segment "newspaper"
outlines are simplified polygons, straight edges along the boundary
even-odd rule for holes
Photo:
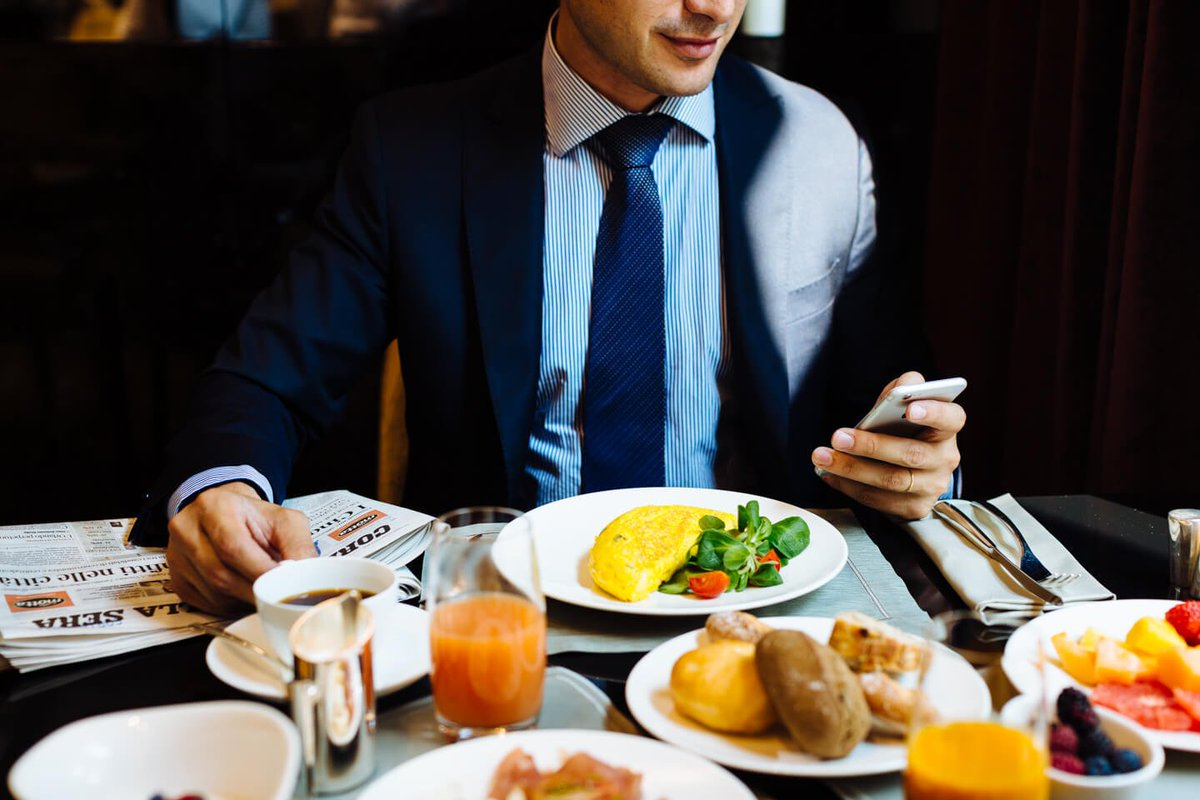
[[[212,621],[214,617],[190,608],[174,593],[163,549],[132,546],[126,541],[132,518],[0,527],[0,654],[10,665],[24,671],[105,656],[197,635],[187,626]],[[322,557],[373,558],[395,569],[402,599],[419,596],[421,584],[406,565],[427,549],[432,533],[429,516],[342,490],[290,499],[283,504],[307,514],[314,545]]]

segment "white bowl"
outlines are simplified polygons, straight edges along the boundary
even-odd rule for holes
[[[217,701],[146,708],[100,715],[71,723],[45,737],[18,760],[8,775],[9,788],[17,800],[57,800],[86,797],[90,800],[148,800],[158,792],[170,797],[196,793],[208,800],[285,800],[292,797],[301,759],[298,731],[286,716],[267,705],[243,701]]]
[[[1116,747],[1133,749],[1142,758],[1143,766],[1134,772],[1102,776],[1086,776],[1064,772],[1051,767],[1047,769],[1051,784],[1051,800],[1128,800],[1139,797],[1152,797],[1144,789],[1163,769],[1165,758],[1162,746],[1147,735],[1146,731],[1131,720],[1111,710],[1099,706],[1095,707],[1101,723],[1101,728],[1112,740]],[[1001,720],[1014,723],[1028,717],[1035,699],[1032,695],[1020,695],[1007,702],[1001,713]]]

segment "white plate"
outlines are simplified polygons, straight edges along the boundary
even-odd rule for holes
[[[624,613],[657,616],[703,615],[722,610],[751,609],[779,603],[816,590],[837,575],[847,560],[847,547],[843,536],[829,523],[807,510],[756,495],[721,490],[678,488],[630,488],[585,494],[546,504],[527,513],[532,528],[544,595],[577,606]],[[810,527],[810,545],[780,572],[784,583],[771,587],[752,587],[705,600],[691,595],[670,595],[656,592],[644,600],[631,603],[619,600],[595,586],[589,572],[589,553],[596,537],[610,521],[626,511],[644,505],[689,505],[735,514],[738,507],[752,500],[759,500],[760,513],[773,522],[799,515]],[[515,549],[504,549],[505,534],[502,530],[497,543],[496,561],[501,570],[523,586],[528,569]]]
[[[626,701],[633,716],[650,734],[733,768],[768,774],[829,778],[859,776],[899,771],[906,765],[906,751],[902,744],[861,743],[848,755],[840,759],[823,760],[798,750],[782,729],[757,736],[730,735],[713,731],[681,715],[675,708],[669,690],[671,670],[678,658],[699,645],[701,629],[671,639],[645,655],[634,667],[626,685]],[[933,661],[931,677],[942,690],[931,700],[938,711],[946,717],[985,719],[991,711],[990,694],[984,681],[966,661],[948,649],[938,648]],[[774,628],[803,631],[821,643],[827,641],[833,625],[833,619],[813,617],[772,617],[764,620]]]
[[[1039,691],[1036,658],[1039,639],[1046,655],[1046,676],[1048,693],[1055,698],[1065,687],[1072,686],[1091,691],[1076,681],[1059,666],[1050,637],[1064,631],[1071,639],[1077,639],[1090,627],[1122,641],[1132,626],[1139,618],[1147,616],[1160,618],[1179,601],[1152,599],[1125,599],[1075,604],[1040,616],[1020,627],[1007,642],[1002,660],[1002,668],[1012,683],[1022,694],[1033,694]],[[1146,729],[1150,737],[1166,748],[1200,753],[1200,734],[1191,732],[1171,732]]]
[[[380,696],[407,687],[428,673],[430,668],[428,613],[413,606],[399,604],[376,616],[376,631],[373,641],[374,673],[376,694]],[[286,688],[277,671],[256,656],[220,639],[213,639],[206,650],[206,663],[213,675],[233,688],[264,699],[283,700],[287,697]],[[265,632],[258,614],[251,614],[230,625],[228,631],[270,650]]]
[[[475,739],[436,749],[392,769],[367,787],[358,800],[478,800],[485,796],[495,768],[515,748],[526,750],[542,771],[556,769],[571,753],[582,752],[613,766],[632,770],[642,775],[643,796],[655,800],[753,800],[754,795],[732,774],[702,758],[648,738],[615,732],[565,729],[521,732]]]
[[[64,798],[92,798],[96,800],[121,800],[151,797],[160,792],[172,797],[196,793],[213,800],[284,800],[292,796],[300,764],[300,744],[297,732],[288,717],[267,705],[243,701],[218,701],[166,706],[111,713],[74,722],[48,735],[22,756],[9,772],[9,788],[19,800],[60,800]]]

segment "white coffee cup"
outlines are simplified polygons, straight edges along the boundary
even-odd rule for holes
[[[291,627],[297,619],[313,606],[281,601],[308,592],[337,589],[356,589],[369,595],[363,602],[377,617],[400,602],[396,576],[391,568],[378,562],[360,558],[317,558],[293,561],[284,561],[258,578],[253,585],[256,607],[270,645],[279,657],[290,663],[292,656],[288,638]]]

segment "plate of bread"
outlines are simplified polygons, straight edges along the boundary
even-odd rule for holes
[[[913,713],[927,718],[986,719],[991,711],[990,692],[970,663],[944,646],[933,646],[928,669],[938,696],[923,697],[916,688],[925,651],[924,641],[859,612],[845,612],[836,618],[778,617],[759,619],[742,611],[711,614],[704,628],[671,639],[645,655],[633,668],[625,689],[630,712],[651,735],[732,768],[768,774],[836,778],[902,771],[906,762],[904,736]]]

